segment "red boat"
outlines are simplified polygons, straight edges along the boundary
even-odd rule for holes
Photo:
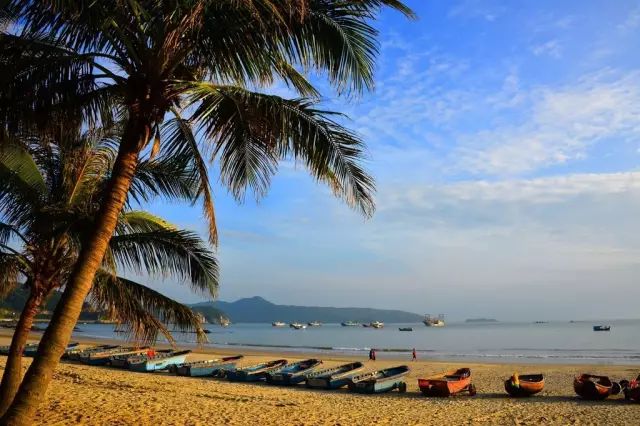
[[[620,382],[621,387],[626,400],[636,402],[640,402],[640,374],[636,379],[631,381],[624,380]]]
[[[476,395],[476,388],[471,382],[471,371],[467,367],[455,370],[449,371],[443,374],[422,379],[418,379],[418,384],[422,393],[427,396],[433,396],[448,397],[463,392],[468,392],[470,396]]]
[[[621,388],[619,384],[611,381],[607,376],[600,376],[587,374],[583,374],[576,377],[574,381],[574,390],[580,397],[586,400],[604,400],[610,395],[616,395],[620,392]]]

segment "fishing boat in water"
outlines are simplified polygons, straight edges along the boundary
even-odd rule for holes
[[[593,331],[610,331],[611,327],[610,325],[597,325],[593,326]]]
[[[400,327],[399,330],[400,331],[410,332],[414,330],[413,329],[412,327]]]
[[[439,375],[432,376],[427,378],[418,379],[418,385],[423,395],[427,396],[448,397],[463,392],[468,392],[470,396],[476,395],[476,389],[471,380],[471,370],[467,368],[460,368],[462,369],[452,370]]]
[[[359,324],[358,322],[350,321],[346,321],[341,323],[341,326],[346,327],[351,327],[358,326]]]
[[[279,359],[250,366],[233,369],[226,372],[226,378],[231,381],[252,382],[264,380],[267,373],[280,368],[287,364],[287,360],[283,359]]]
[[[311,321],[313,322],[309,322],[306,324],[310,327],[317,327],[322,326],[322,323],[318,321]]]
[[[360,372],[364,368],[364,364],[360,362],[355,362],[351,363],[345,364],[336,367],[312,372],[306,375],[306,379],[305,383],[307,387],[319,389],[337,389],[349,384],[351,378]]]
[[[283,322],[277,321],[273,322],[272,321],[272,326],[275,327],[283,327],[287,325]]]
[[[374,321],[370,323],[370,326],[374,328],[379,329],[384,327],[384,323],[379,321]]]
[[[542,391],[544,387],[544,376],[541,374],[519,375],[516,372],[512,377],[506,380],[504,384],[505,389],[508,394],[513,397],[529,397]]]
[[[407,387],[403,379],[409,372],[409,366],[398,366],[362,374],[352,377],[348,384],[349,390],[358,393],[367,393],[367,394],[388,392],[397,389],[401,393],[406,392]]]
[[[620,392],[621,388],[619,384],[611,381],[608,376],[600,376],[588,374],[582,374],[574,378],[574,389],[577,395],[586,400],[604,400],[610,395],[616,395]]]
[[[424,316],[423,322],[424,324],[429,327],[441,327],[445,326],[444,314],[440,314],[436,317],[428,314]]]
[[[305,360],[285,365],[284,367],[266,373],[266,382],[271,384],[280,385],[293,385],[301,383],[305,380],[305,375],[312,372],[312,370],[323,362],[314,358]]]
[[[302,329],[306,329],[307,327],[307,325],[295,322],[294,323],[290,323],[289,326],[294,329],[298,330]]]
[[[225,372],[236,368],[237,362],[243,359],[243,355],[237,355],[218,359],[214,359],[202,361],[189,362],[189,363],[176,364],[169,366],[169,371],[180,376],[200,377],[205,376],[223,377]]]
[[[189,350],[183,350],[179,351],[173,351],[166,353],[157,353],[152,356],[144,356],[137,359],[130,359],[128,366],[130,370],[140,372],[147,372],[158,371],[167,369],[170,365],[181,364],[185,362],[187,355],[192,352]]]

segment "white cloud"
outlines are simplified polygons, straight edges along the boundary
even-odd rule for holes
[[[537,88],[530,93],[531,105],[526,119],[518,125],[508,124],[470,134],[465,134],[460,137],[462,143],[455,153],[455,157],[461,158],[459,168],[473,172],[507,176],[530,172],[549,166],[566,163],[584,157],[592,144],[615,138],[618,142],[640,136],[640,74],[635,73],[613,79],[606,74],[589,77],[575,84],[561,88]]]
[[[549,40],[549,41],[536,45],[531,48],[532,53],[537,56],[549,56],[555,58],[560,58],[562,55],[562,49],[559,42],[556,40]]]

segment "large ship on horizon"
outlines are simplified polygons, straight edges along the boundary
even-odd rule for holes
[[[438,317],[427,314],[424,318],[423,322],[426,326],[431,327],[441,327],[445,326],[444,315],[445,314],[440,314],[437,316]]]

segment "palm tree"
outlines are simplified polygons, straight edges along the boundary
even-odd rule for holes
[[[14,333],[0,389],[0,410],[7,410],[20,384],[22,354],[35,316],[43,303],[55,289],[60,289],[66,282],[79,253],[86,230],[91,229],[96,206],[115,155],[117,145],[108,132],[91,130],[78,138],[71,138],[55,145],[32,137],[24,137],[0,148],[0,231],[0,293],[7,294],[22,280],[30,292]],[[199,342],[207,340],[198,317],[191,309],[145,286],[117,275],[118,264],[130,271],[158,275],[170,274],[189,283],[197,291],[214,296],[217,288],[217,265],[214,256],[196,234],[179,229],[151,213],[126,208],[119,216],[114,236],[110,240],[106,255],[93,281],[89,301],[96,308],[108,312],[113,319],[128,326],[130,337],[147,342],[155,341],[159,332],[173,343],[167,324],[172,324],[182,331],[195,331]],[[153,160],[140,162],[130,196],[147,196],[161,191],[171,197],[196,198],[199,184],[188,164],[184,163],[180,157],[160,155]]]
[[[315,178],[330,183],[337,194],[367,216],[373,213],[373,180],[361,167],[362,141],[339,123],[335,114],[317,108],[319,94],[299,70],[324,72],[339,94],[357,94],[372,87],[377,33],[370,22],[385,5],[412,17],[412,12],[399,0],[203,0],[25,1],[9,0],[3,10],[15,22],[14,31],[2,32],[0,60],[5,76],[0,85],[0,119],[6,128],[20,128],[26,122],[35,123],[44,130],[52,117],[77,122],[106,121],[112,112],[127,116],[121,143],[92,233],[83,246],[64,293],[34,361],[4,422],[19,424],[29,422],[46,389],[59,358],[66,345],[125,202],[140,155],[147,146],[160,144],[159,128],[170,114],[176,129],[175,147],[194,149],[195,139],[189,136],[192,127],[202,137],[211,160],[218,159],[222,182],[240,200],[249,188],[259,196],[265,192],[281,158],[293,158],[304,163]],[[266,87],[279,79],[302,96],[294,100],[250,91]],[[217,241],[210,194],[205,196],[212,243]]]

